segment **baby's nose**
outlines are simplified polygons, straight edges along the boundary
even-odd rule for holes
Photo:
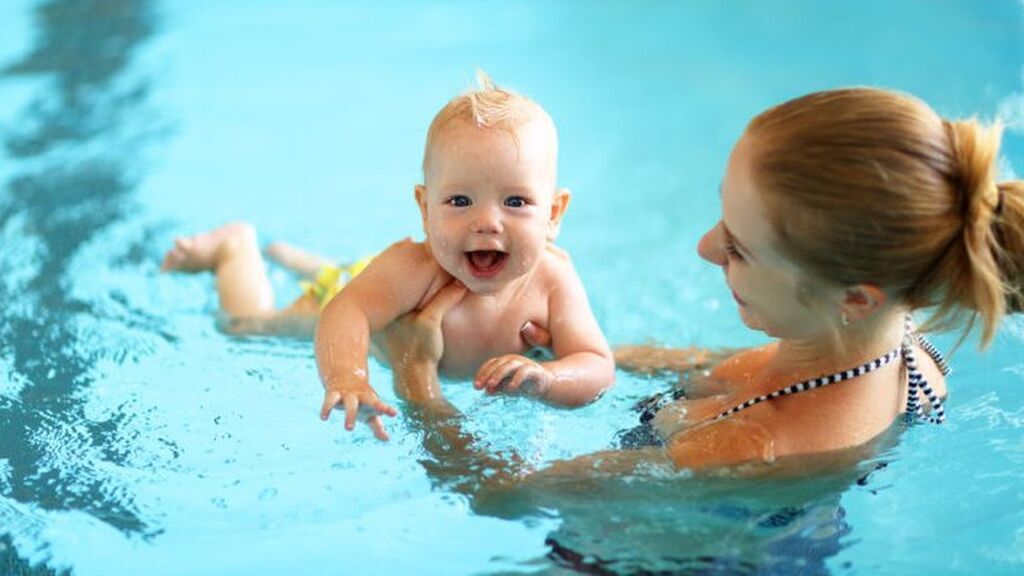
[[[502,221],[500,211],[493,209],[483,208],[476,211],[472,223],[472,228],[473,232],[483,234],[492,234],[499,233],[502,229]]]

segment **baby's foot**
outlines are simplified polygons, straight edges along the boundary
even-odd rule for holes
[[[334,262],[324,257],[310,253],[286,243],[277,242],[267,246],[266,251],[267,256],[280,265],[303,277],[314,278],[324,266],[334,265]]]
[[[215,270],[219,262],[231,251],[243,246],[247,243],[256,246],[256,231],[251,225],[243,222],[232,222],[210,231],[187,237],[179,237],[175,239],[173,248],[166,253],[161,269],[165,271],[197,272],[211,270]]]

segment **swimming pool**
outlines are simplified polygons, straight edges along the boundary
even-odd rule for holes
[[[412,199],[426,127],[436,109],[471,82],[476,66],[543,103],[561,129],[561,182],[575,192],[560,241],[572,253],[599,320],[613,345],[651,340],[678,345],[739,346],[762,342],[741,326],[719,273],[696,257],[695,240],[718,217],[716,190],[729,148],[749,118],[767,105],[815,89],[858,83],[913,91],[946,115],[1002,116],[1008,123],[1005,170],[1024,171],[1024,4],[1014,0],[982,2],[645,2],[384,3],[100,0],[5,1],[0,11],[0,124],[4,144],[0,175],[0,573],[151,574],[404,573],[443,574],[677,571],[700,573],[1019,573],[1024,565],[1024,321],[1012,319],[985,356],[966,344],[955,356],[947,425],[914,427],[877,461],[886,464],[861,482],[665,478],[562,486],[485,515],[426,475],[417,429],[399,415],[387,445],[317,420],[320,394],[309,343],[291,340],[229,338],[216,330],[210,278],[159,275],[158,260],[172,238],[237,218],[255,222],[266,239],[281,239],[348,259],[420,231]],[[495,450],[515,447],[536,464],[604,448],[634,419],[627,406],[666,383],[620,374],[617,388],[595,405],[569,413],[503,398],[483,398],[455,382],[445,388]],[[298,293],[291,280],[278,270],[273,278],[282,302]],[[375,365],[370,376],[388,400],[387,370]]]

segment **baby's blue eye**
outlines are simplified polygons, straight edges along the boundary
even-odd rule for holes
[[[514,208],[520,208],[525,207],[528,203],[526,199],[520,196],[513,196],[506,199],[504,203],[506,206]]]
[[[446,203],[454,207],[467,207],[471,205],[471,200],[467,196],[461,195],[457,195],[451,197],[446,200]]]

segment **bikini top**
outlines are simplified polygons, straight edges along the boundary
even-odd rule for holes
[[[901,356],[908,372],[908,394],[904,417],[909,423],[920,419],[939,424],[945,420],[945,411],[938,396],[918,368],[914,351],[915,344],[919,345],[935,362],[944,377],[952,372],[941,354],[926,338],[915,332],[912,318],[908,315],[905,320],[904,336],[900,344],[888,353],[855,367],[824,376],[795,383],[767,394],[751,398],[718,414],[715,419],[720,420],[760,403],[853,379],[876,370]],[[685,397],[684,389],[678,389],[669,394],[662,394],[642,402],[640,420],[645,423],[651,420],[657,412],[667,404]],[[925,414],[920,398],[922,392],[932,407],[930,414]]]

